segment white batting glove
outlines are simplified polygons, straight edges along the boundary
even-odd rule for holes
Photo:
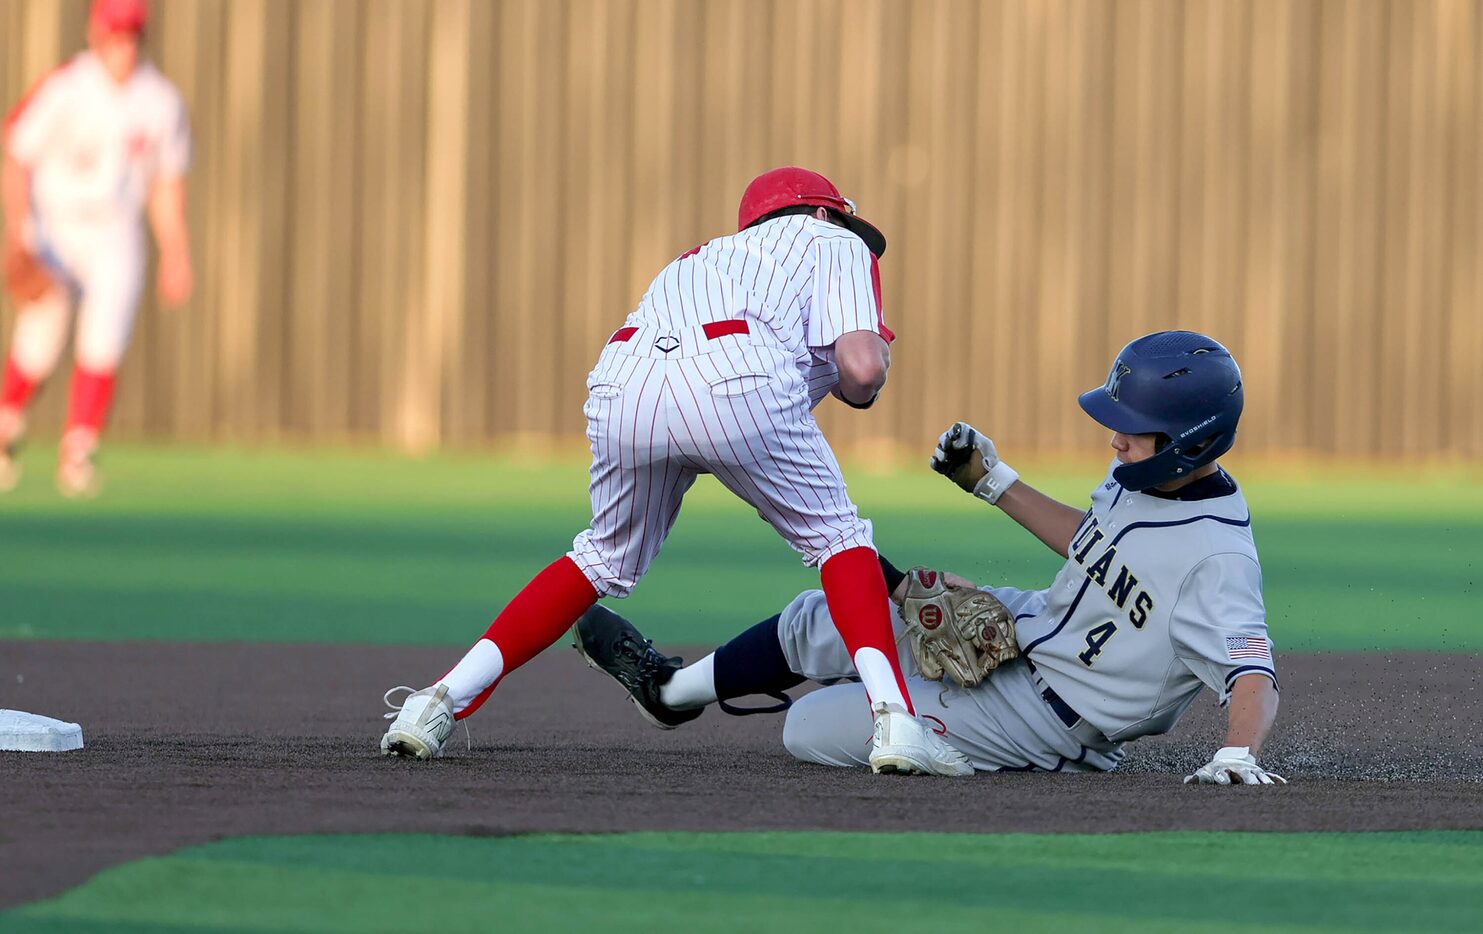
[[[999,459],[992,440],[964,422],[957,422],[940,436],[929,465],[934,471],[949,477],[962,488],[988,503],[996,504],[999,498],[1019,477],[1017,472]]]
[[[1223,747],[1216,752],[1211,762],[1184,778],[1184,783],[1228,785],[1237,784],[1256,785],[1288,784],[1283,776],[1268,772],[1258,766],[1248,747]]]

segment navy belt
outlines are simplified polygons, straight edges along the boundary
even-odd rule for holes
[[[1083,720],[1054,690],[1047,686],[1041,693],[1041,696],[1068,729],[1074,728]]]
[[[1038,673],[1036,667],[1026,654],[1025,661],[1033,677],[1043,688],[1039,694],[1042,698],[1066,727],[1072,729],[1082,722],[1082,717],[1050,687]]]

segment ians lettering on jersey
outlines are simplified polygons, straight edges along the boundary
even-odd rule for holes
[[[1142,629],[1155,605],[1152,595],[1145,589],[1139,586],[1140,576],[1118,560],[1118,547],[1116,543],[1103,544],[1107,537],[1096,516],[1091,514],[1071,542],[1070,558],[1084,568],[1087,579],[1105,592],[1119,610],[1127,610],[1127,620],[1136,629]]]
[[[1261,596],[1260,568],[1250,530],[1249,511],[1241,492],[1199,501],[1167,500],[1122,489],[1111,475],[1120,463],[1111,457],[1107,474],[1093,491],[1091,507],[1070,540],[1069,556],[1049,588],[1030,596],[1007,592],[1006,606],[1014,604],[1021,651],[1034,659],[1040,677],[1082,718],[1115,742],[1169,730],[1206,687],[1225,699],[1235,678],[1254,673],[1275,679],[1269,657],[1232,658],[1227,636],[1259,636],[1271,651]]]
[[[1268,641],[1263,637],[1241,635],[1243,636],[1227,636],[1225,640],[1229,656],[1232,660],[1253,659],[1261,659],[1268,660],[1272,658]]]

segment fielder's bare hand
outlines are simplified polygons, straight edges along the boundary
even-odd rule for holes
[[[149,192],[148,211],[150,220],[160,252],[160,258],[157,279],[157,296],[164,307],[176,307],[188,301],[193,291],[193,273],[190,254],[189,237],[185,213],[185,189],[183,179],[179,174],[156,179]]]
[[[161,253],[157,277],[157,295],[161,304],[167,308],[177,307],[187,302],[193,293],[193,271],[188,253],[182,251]]]

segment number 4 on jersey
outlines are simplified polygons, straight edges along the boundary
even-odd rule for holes
[[[1110,639],[1117,629],[1116,623],[1112,621],[1107,621],[1093,628],[1086,634],[1087,649],[1078,655],[1079,659],[1088,667],[1092,666],[1095,658],[1102,652],[1103,645]]]

